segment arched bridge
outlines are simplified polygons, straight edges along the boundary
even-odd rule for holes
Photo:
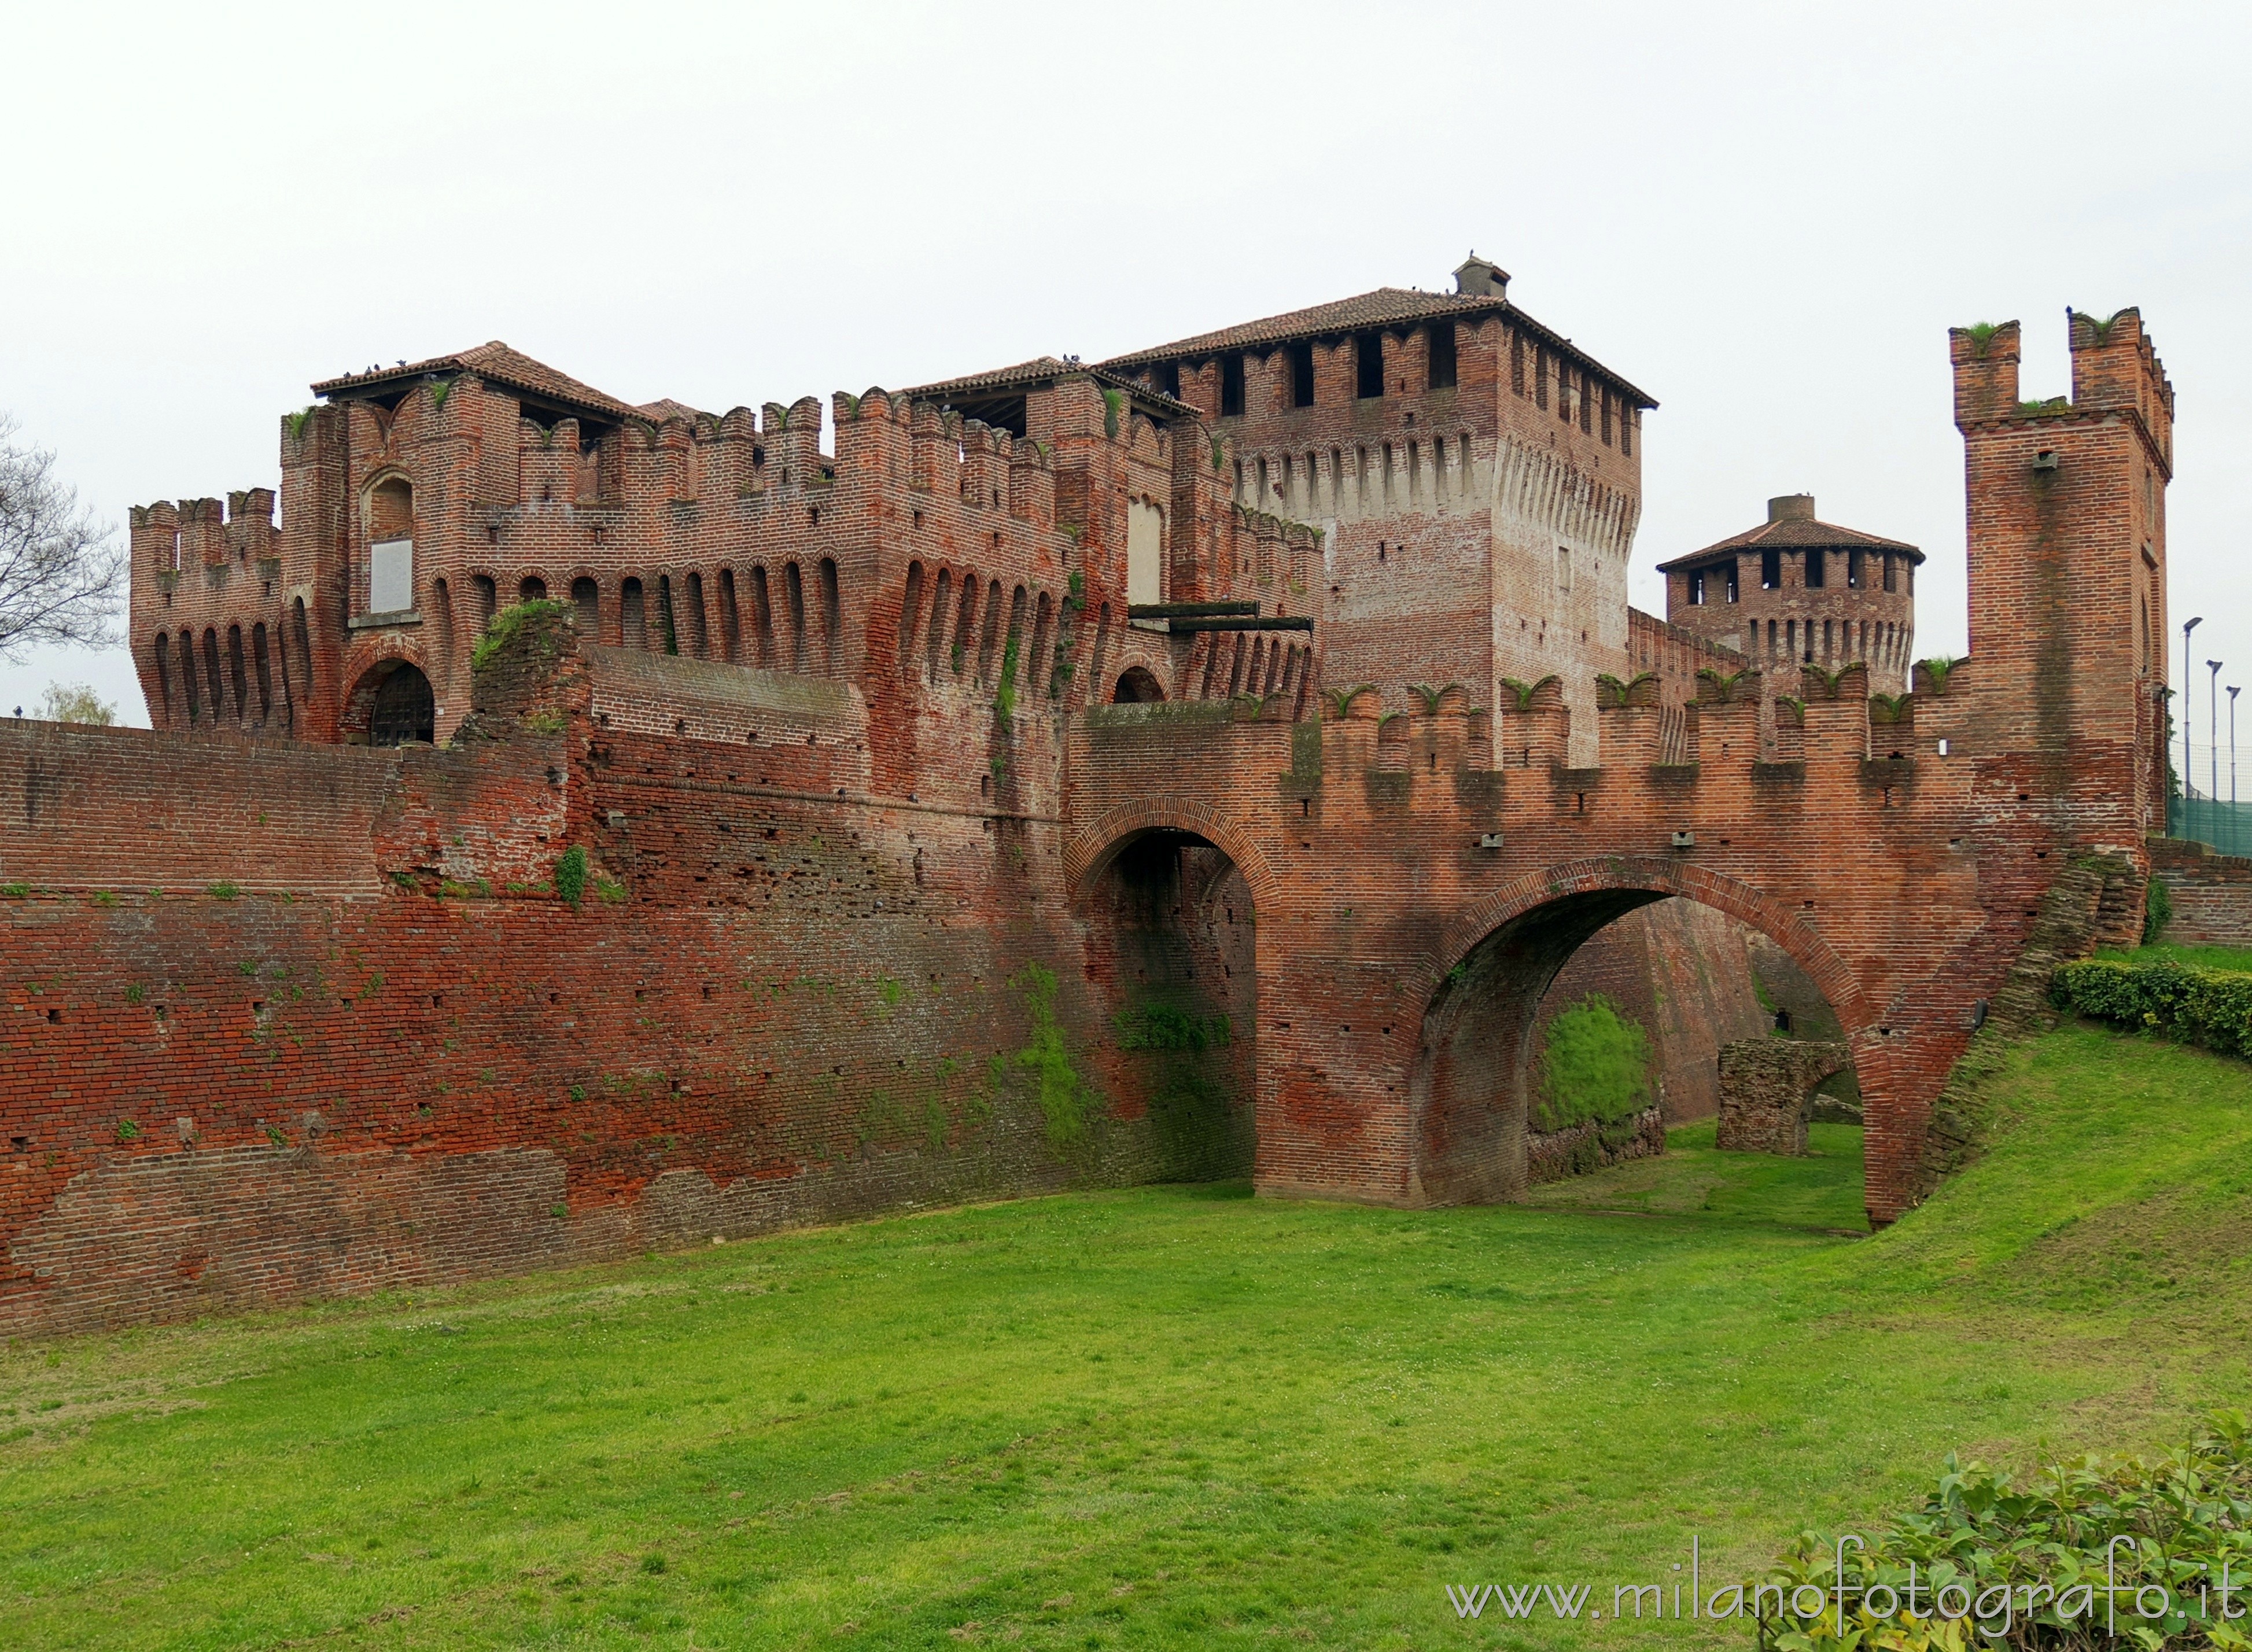
[[[2018,760],[1983,746],[1982,692],[1964,665],[1905,703],[1871,702],[1859,669],[1825,684],[1762,756],[1756,682],[1712,686],[1693,712],[1692,762],[1660,764],[1655,695],[1629,692],[1602,711],[1599,767],[1564,767],[1568,714],[1551,692],[1492,723],[1455,692],[1425,711],[1380,720],[1371,694],[1309,724],[1253,719],[1207,704],[1095,707],[1071,736],[1067,877],[1083,897],[1126,845],[1158,832],[1203,841],[1236,863],[1256,903],[1258,1184],[1262,1191],[1415,1204],[1509,1198],[1524,1188],[1527,1041],[1540,998],[1574,948],[1622,913],[1670,895],[1689,898],[1734,916],[1786,948],[1828,996],[1850,1038],[1867,1113],[1869,1212],[1887,1221],[1920,1197],[1932,1100],[2040,922],[2044,896],[2082,843],[2068,797],[2024,791]]]

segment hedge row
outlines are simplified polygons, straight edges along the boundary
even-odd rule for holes
[[[2101,959],[2067,964],[2056,971],[2051,984],[2052,1001],[2061,1009],[2130,1027],[2163,1031],[2173,1038],[2225,1053],[2252,1054],[2252,973],[2207,969],[2170,962]]]
[[[2252,1642],[2226,1612],[2244,1613],[2252,1542],[2252,1447],[2243,1415],[2218,1413],[2190,1443],[2151,1460],[2131,1456],[2052,1461],[2025,1484],[1953,1458],[1921,1508],[1856,1533],[1804,1533],[1765,1577],[1716,1591],[1706,1602],[1708,1617],[1748,1614],[1760,1652],[2073,1652],[2114,1646],[2126,1652],[2244,1652]]]

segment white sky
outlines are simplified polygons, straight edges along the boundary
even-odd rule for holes
[[[1662,612],[1655,563],[1760,521],[1769,494],[1813,491],[1823,517],[1924,546],[1918,651],[1964,649],[1961,448],[1950,423],[1946,327],[2018,316],[2026,323],[2026,395],[2065,390],[2064,311],[2139,305],[2179,393],[2170,526],[2174,621],[2202,613],[2195,653],[2252,682],[2252,577],[2235,524],[2252,520],[2247,267],[2252,267],[2252,12],[2242,7],[2067,5],[1341,7],[718,5],[28,6],[0,20],[10,69],[0,120],[14,203],[0,245],[0,401],[120,528],[129,504],[278,482],[276,420],[318,377],[499,338],[629,401],[671,395],[708,409],[924,380],[1056,351],[1090,358],[1387,284],[1440,288],[1471,246],[1512,271],[1512,297],[1653,394],[1634,597]],[[0,715],[59,677],[88,680],[146,720],[122,651],[0,664]]]

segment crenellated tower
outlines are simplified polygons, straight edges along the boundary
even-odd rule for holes
[[[1965,440],[1970,656],[1982,706],[1980,753],[2010,757],[2016,802],[2040,808],[2060,840],[2140,854],[2146,836],[2164,831],[2166,571],[2164,500],[2172,473],[2173,392],[2134,308],[2103,319],[2068,311],[2071,394],[2031,401],[2019,397],[2019,323],[1951,330],[1956,421]]]

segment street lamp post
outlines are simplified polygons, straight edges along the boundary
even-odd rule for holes
[[[2209,681],[2209,796],[2218,802],[2218,723],[2217,710],[2218,673],[2221,667],[2221,662],[2208,660],[2207,663],[2211,675]]]
[[[2230,685],[2226,689],[2230,698],[2231,791],[2230,801],[2233,813],[2237,802],[2236,775],[2236,738],[2235,733],[2234,717],[2240,685]]]
[[[2188,694],[2192,667],[2191,635],[2202,621],[2202,615],[2186,620],[2183,627],[2185,641],[2185,670],[2182,697],[2184,707],[2183,717],[2184,760],[2180,779],[2186,804],[2192,788],[2191,763],[2193,760],[2189,728],[2190,719]]]

